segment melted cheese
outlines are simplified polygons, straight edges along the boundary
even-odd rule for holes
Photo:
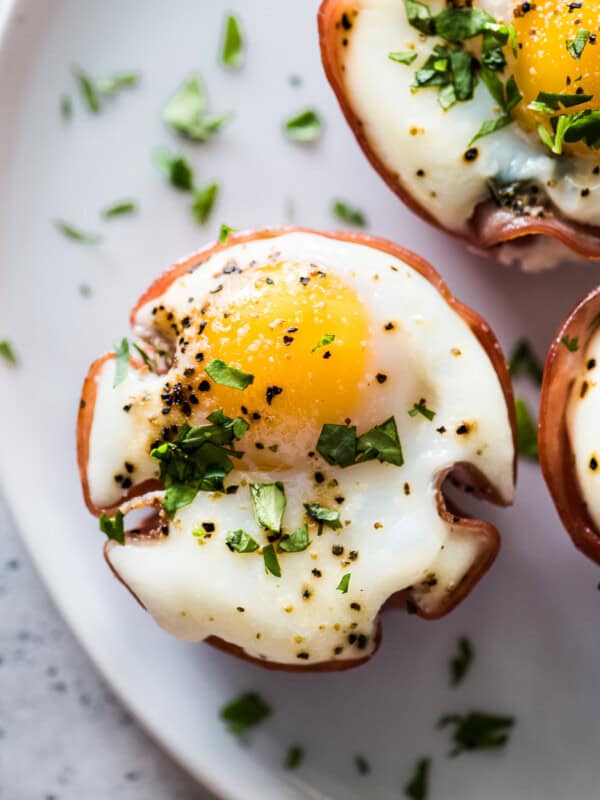
[[[158,337],[156,307],[161,304],[179,320],[194,305],[211,302],[211,290],[222,284],[219,303],[238,296],[264,264],[282,263],[332,273],[360,298],[368,324],[367,356],[352,419],[360,433],[394,415],[406,461],[403,467],[372,461],[343,469],[326,463],[305,440],[306,432],[298,431],[295,459],[283,454],[269,466],[245,457],[225,481],[238,487],[235,494],[199,493],[190,505],[179,510],[169,526],[169,534],[149,543],[135,542],[109,550],[112,565],[162,627],[176,636],[193,642],[213,635],[239,646],[253,656],[280,663],[305,664],[365,657],[373,648],[377,614],[388,596],[436,576],[434,597],[454,589],[479,555],[481,543],[439,517],[436,491],[442,476],[457,462],[473,463],[508,503],[513,495],[513,444],[506,403],[493,366],[472,331],[429,282],[408,265],[374,248],[307,233],[293,233],[231,246],[183,276],[137,314],[136,331],[149,339]],[[161,412],[160,387],[168,378],[132,371],[125,385],[113,390],[114,363],[107,362],[97,377],[98,395],[90,446],[89,478],[92,497],[108,505],[119,501],[120,489],[113,476],[128,461],[136,481],[158,472],[147,450],[165,422]],[[265,572],[262,553],[232,553],[225,544],[226,532],[242,528],[264,546],[268,541],[254,520],[248,484],[283,481],[288,502],[282,525],[288,533],[307,520],[302,504],[314,501],[340,511],[343,528],[318,534],[315,523],[309,523],[311,544],[304,552],[278,553],[281,579]],[[209,391],[194,410],[192,424],[203,424],[212,406]],[[434,421],[407,413],[422,397],[436,415]],[[195,362],[191,345],[186,354],[178,353],[178,371]],[[215,526],[209,536],[193,536],[204,521]],[[351,575],[347,594],[336,589],[343,575]],[[313,395],[327,394],[327,385],[312,383]],[[168,331],[162,328],[158,340],[169,345]],[[375,377],[378,372],[387,376],[381,384]],[[238,271],[222,273],[234,263]],[[253,440],[239,442],[242,451]],[[236,392],[242,405],[245,392]]]

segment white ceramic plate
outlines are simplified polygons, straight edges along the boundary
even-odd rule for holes
[[[536,465],[521,465],[517,505],[512,510],[482,512],[504,532],[503,552],[491,574],[455,614],[433,624],[400,614],[385,617],[383,647],[370,664],[348,674],[305,676],[265,672],[200,645],[178,643],[159,630],[110,576],[101,557],[102,536],[82,504],[75,462],[74,429],[80,384],[89,362],[127,332],[127,310],[146,285],[172,261],[214,237],[221,222],[240,228],[290,222],[325,228],[336,226],[327,209],[337,195],[365,209],[373,231],[418,251],[435,264],[457,295],[487,316],[508,349],[521,334],[530,337],[542,354],[563,314],[597,279],[597,267],[569,267],[539,276],[526,276],[473,256],[408,213],[369,168],[345,124],[321,71],[315,25],[316,1],[255,0],[250,4],[212,0],[119,0],[21,0],[7,14],[0,57],[0,336],[13,339],[22,364],[16,370],[0,365],[1,470],[5,492],[35,562],[61,610],[107,680],[147,728],[191,773],[225,798],[398,798],[417,756],[433,756],[431,800],[591,800],[599,785],[600,594],[596,589],[598,570],[575,551],[558,522]],[[188,215],[187,198],[166,186],[149,159],[155,145],[181,146],[160,122],[160,108],[181,80],[194,68],[204,74],[214,110],[234,109],[236,119],[209,145],[186,148],[201,181],[219,178],[223,191],[210,224],[200,229]],[[505,751],[447,759],[448,735],[433,730],[439,714],[473,708],[515,714],[519,722]],[[81,107],[68,67],[75,62],[100,77],[119,69],[141,69],[143,85],[118,97],[101,115],[91,116]],[[258,689],[272,705],[275,714],[241,745],[224,731],[217,712],[222,702],[246,689]],[[238,7],[248,39],[247,66],[237,74],[225,73],[215,61],[223,14],[232,4]],[[296,146],[281,137],[281,119],[309,104],[317,106],[326,120],[326,132],[317,147]],[[478,654],[472,671],[462,688],[448,689],[447,663],[459,633],[472,638]],[[101,246],[77,245],[52,228],[56,217],[104,235]],[[102,223],[98,210],[118,198],[137,197],[142,208],[136,216]],[[285,750],[295,741],[307,748],[304,765],[293,774],[281,769]],[[59,116],[59,98],[64,92],[74,96],[75,116],[68,125]],[[359,778],[352,761],[361,752],[373,763],[371,775]],[[301,89],[288,85],[291,73],[303,77]],[[92,298],[80,297],[80,284],[92,286]],[[293,198],[295,216],[290,221],[288,198]]]

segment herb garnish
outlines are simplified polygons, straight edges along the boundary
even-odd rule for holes
[[[367,225],[367,220],[363,212],[341,200],[334,200],[331,206],[331,211],[333,215],[343,222],[359,227],[363,227]]]
[[[320,339],[314,347],[313,347],[311,352],[314,352],[320,348],[328,345],[332,343],[335,339],[335,334],[324,334]]]
[[[79,67],[74,65],[72,72],[76,80],[83,100],[89,111],[93,113],[100,113],[102,106],[102,96],[110,96],[115,94],[122,89],[136,86],[140,78],[139,74],[134,72],[124,72],[115,74],[113,77],[105,79],[95,79],[90,76]]]
[[[65,122],[69,121],[72,117],[73,110],[71,97],[67,95],[62,95],[60,102],[60,110],[62,118]]]
[[[351,577],[351,573],[347,573],[342,576],[336,588],[338,590],[345,594],[348,592]]]
[[[579,29],[574,39],[570,40],[566,39],[566,46],[569,53],[573,59],[578,60],[580,59],[587,44],[590,38],[590,31],[583,29]]]
[[[414,417],[420,414],[430,421],[432,421],[437,413],[427,408],[425,399],[422,397],[418,403],[414,403],[412,408],[408,412],[408,416]]]
[[[410,65],[415,61],[418,56],[417,52],[411,51],[396,51],[388,53],[388,58],[392,61],[406,65]]]
[[[276,577],[281,577],[281,569],[273,545],[269,544],[263,548],[263,556],[266,573],[270,573]]]
[[[300,765],[304,758],[304,750],[301,746],[297,745],[293,745],[288,749],[285,760],[284,765],[286,769],[295,769]]]
[[[247,692],[223,706],[220,710],[219,715],[222,720],[226,723],[229,732],[238,735],[245,733],[250,729],[259,723],[271,714],[271,709],[258,693],[254,692]]]
[[[357,438],[356,426],[348,426],[336,424],[327,424],[323,425],[316,449],[329,464],[345,467],[368,460],[377,459],[400,466],[404,463],[402,450],[394,417],[388,419]]]
[[[17,358],[13,347],[10,341],[6,339],[0,341],[0,356],[12,365],[17,365]]]
[[[414,774],[404,788],[404,795],[411,800],[427,800],[429,785],[429,777],[431,762],[431,758],[420,758],[416,764]]]
[[[454,757],[465,751],[497,749],[506,745],[512,728],[516,722],[513,716],[500,716],[488,714],[483,712],[474,711],[463,715],[457,714],[444,715],[438,722],[438,728],[443,728],[449,725],[454,727],[452,738],[455,745],[449,756]]]
[[[223,125],[231,119],[231,114],[227,113],[209,114],[206,109],[207,105],[207,100],[205,92],[200,76],[194,73],[187,78],[164,108],[162,116],[165,123],[175,131],[194,141],[203,142],[207,140],[221,129]]]
[[[281,529],[281,523],[286,505],[286,499],[284,487],[281,482],[264,484],[250,484],[250,495],[252,503],[254,516],[257,523],[262,527],[270,531],[278,533]]]
[[[335,530],[342,527],[339,510],[329,509],[316,503],[305,503],[304,507],[310,518],[319,522],[319,535],[321,534],[323,525]]]
[[[579,340],[577,336],[571,338],[566,334],[561,338],[561,343],[571,352],[576,352],[579,347]]]
[[[229,532],[226,537],[226,544],[230,550],[240,553],[254,552],[259,548],[259,544],[246,532],[240,529]]]
[[[113,519],[103,512],[99,518],[99,528],[109,539],[117,542],[123,546],[125,543],[125,536],[123,520],[125,515],[118,509]]]
[[[537,385],[541,385],[543,373],[543,366],[536,356],[530,344],[526,339],[523,338],[518,340],[513,349],[509,361],[509,369],[510,375],[514,378],[524,374],[531,378]]]
[[[221,53],[221,63],[225,66],[231,68],[238,68],[242,66],[244,61],[244,44],[239,21],[233,14],[227,14],[225,22],[225,29]]]
[[[226,244],[228,240],[230,234],[236,231],[237,229],[224,224],[222,224],[220,228],[219,235],[219,242],[222,244]]]
[[[321,137],[322,129],[322,122],[318,113],[315,109],[309,108],[294,115],[286,120],[283,124],[283,129],[285,134],[290,140],[303,143],[309,143],[314,142]]]
[[[133,345],[134,349],[137,351],[148,370],[152,372],[158,372],[156,363],[153,363],[149,356],[143,348],[138,344],[134,342]]]
[[[96,244],[102,242],[102,237],[99,235],[85,232],[62,220],[57,220],[53,223],[57,229],[66,236],[74,241],[85,244]]]
[[[299,552],[305,550],[310,544],[307,526],[302,524],[297,530],[290,534],[287,538],[283,538],[280,542],[279,549],[285,552]]]
[[[119,344],[115,346],[115,373],[113,385],[114,389],[123,382],[127,376],[129,367],[129,358],[130,354],[129,349],[129,343],[127,338],[123,338]]]
[[[563,143],[572,143],[584,141],[586,145],[592,149],[600,149],[600,109],[587,109],[583,111],[552,117],[550,121],[552,133],[541,123],[538,127],[538,134],[542,142],[556,155],[563,155]]]
[[[354,759],[354,762],[359,774],[364,775],[368,774],[370,771],[370,765],[367,759],[361,754],[357,754]]]
[[[186,191],[192,191],[194,184],[194,176],[193,169],[183,155],[171,155],[167,149],[162,147],[154,150],[152,156],[154,162],[165,174],[168,178],[170,183],[177,188]]]
[[[135,212],[138,208],[134,200],[126,200],[114,204],[106,208],[102,212],[102,216],[107,219]]]
[[[517,450],[520,455],[536,460],[539,458],[537,438],[537,429],[526,401],[518,396],[515,400],[516,421],[517,429]]]
[[[544,114],[551,115],[563,108],[569,108],[577,106],[587,102],[593,99],[593,95],[577,94],[563,94],[557,93],[539,92],[535,100],[528,105],[528,109]]]
[[[244,390],[254,382],[254,375],[245,372],[234,367],[230,366],[220,359],[215,359],[208,364],[205,371],[214,382],[227,387],[239,390]]]
[[[230,418],[223,414],[222,409],[208,415],[209,425],[192,427],[187,424],[182,425],[175,440],[171,442],[165,442],[150,451],[150,455],[160,462],[160,477],[166,489],[163,506],[168,516],[172,517],[178,509],[191,503],[199,491],[220,492],[224,489],[223,480],[233,468],[232,458],[239,458],[244,454],[231,449],[234,439],[241,439],[249,427],[247,422],[241,418]]]
[[[201,224],[206,223],[210,216],[218,193],[219,188],[218,184],[213,182],[202,188],[194,191],[194,199],[191,208],[195,219]]]
[[[451,658],[449,663],[450,671],[450,685],[454,687],[458,686],[464,679],[471,666],[474,656],[474,651],[470,640],[465,637],[459,637],[457,644],[457,652]]]

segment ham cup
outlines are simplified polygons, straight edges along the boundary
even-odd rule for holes
[[[540,461],[544,477],[562,521],[576,546],[595,562],[600,564],[600,440],[600,287],[596,287],[569,315],[557,333],[549,352],[544,371],[540,408],[539,441]]]
[[[545,269],[563,260],[600,259],[600,75],[595,37],[600,23],[597,2],[573,4],[551,0],[535,3],[517,3],[512,0],[477,0],[467,3],[445,3],[440,0],[323,0],[318,17],[323,66],[344,114],[367,158],[394,192],[420,217],[504,262],[518,262],[527,270]]]
[[[163,628],[182,640],[205,641],[266,666],[302,670],[344,669],[366,661],[379,645],[379,613],[385,604],[400,606],[430,620],[444,615],[466,596],[495,559],[500,536],[488,522],[469,518],[446,503],[442,487],[446,477],[498,505],[512,503],[515,477],[514,409],[507,367],[495,337],[483,319],[454,298],[434,269],[419,257],[391,243],[368,236],[287,228],[236,234],[185,259],[154,282],[132,309],[131,324],[136,339],[95,360],[84,383],[78,422],[78,459],[85,502],[107,536],[105,557],[113,572]],[[126,532],[124,516],[131,510],[146,510],[144,521]]]

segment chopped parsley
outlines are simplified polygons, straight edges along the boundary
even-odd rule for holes
[[[287,552],[299,552],[305,550],[310,544],[307,526],[303,525],[287,537],[282,539],[279,545],[280,550]]]
[[[561,339],[561,343],[571,352],[576,352],[579,347],[579,340],[577,336],[571,338],[565,334]]]
[[[231,388],[239,390],[244,390],[254,382],[254,375],[245,372],[234,367],[230,366],[220,359],[215,359],[208,364],[206,368],[206,372],[215,383]]]
[[[271,709],[258,693],[252,691],[243,694],[228,703],[221,708],[219,714],[220,718],[225,722],[229,732],[238,735],[243,734],[262,721],[271,714]]]
[[[133,213],[137,210],[137,206],[134,200],[126,200],[114,204],[106,208],[102,212],[102,216],[107,219],[128,214]]]
[[[60,112],[63,120],[66,122],[71,120],[73,112],[73,109],[71,97],[67,95],[63,95],[60,100]]]
[[[286,499],[284,487],[280,481],[275,483],[259,484],[250,484],[250,495],[252,503],[254,516],[258,525],[272,532],[280,532],[282,520],[286,505]]]
[[[283,129],[285,134],[290,140],[302,143],[311,143],[316,141],[320,138],[323,126],[318,112],[314,109],[308,108],[288,118],[283,124]]]
[[[123,382],[127,376],[129,367],[130,348],[127,338],[123,338],[119,344],[115,346],[115,372],[113,386],[115,388]]]
[[[244,44],[239,21],[233,14],[227,14],[225,22],[225,29],[220,59],[223,66],[231,68],[238,68],[242,66],[244,61]]]
[[[342,527],[339,510],[329,509],[316,503],[305,503],[304,507],[310,518],[318,522],[319,524],[319,535],[324,525],[334,530],[339,529]]]
[[[84,244],[96,244],[102,242],[102,237],[99,235],[83,231],[64,221],[60,220],[55,220],[54,225],[59,231],[72,240]]]
[[[113,96],[122,89],[134,87],[139,83],[140,77],[139,73],[129,71],[117,73],[110,78],[100,79],[94,79],[78,66],[73,66],[72,72],[78,85],[82,99],[88,110],[93,113],[99,113],[102,109],[102,100],[106,97]]]
[[[224,224],[222,224],[220,228],[219,235],[219,242],[222,244],[226,244],[228,240],[230,234],[236,231],[237,229]]]
[[[162,443],[157,447],[151,449],[150,455],[160,462],[160,477],[166,490],[163,502],[164,511],[172,518],[177,510],[192,503],[199,491],[220,492],[224,491],[223,480],[233,468],[232,458],[239,458],[244,454],[231,448],[235,439],[241,439],[249,427],[247,422],[241,418],[230,418],[223,414],[222,409],[208,415],[208,420],[211,424],[201,426],[191,427],[187,423],[183,425],[174,441]]]
[[[497,749],[505,746],[515,723],[514,717],[494,715],[476,711],[472,711],[463,715],[457,714],[444,715],[438,722],[438,729],[453,725],[452,739],[455,746],[449,755],[454,757],[465,751]]]
[[[246,532],[240,529],[229,532],[226,537],[226,544],[231,551],[242,553],[254,552],[259,548],[259,544]]]
[[[458,686],[464,679],[472,664],[474,656],[474,651],[470,640],[465,637],[459,637],[457,644],[457,651],[451,658],[449,663],[450,671],[450,685],[454,687]]]
[[[8,339],[0,340],[0,356],[11,365],[17,365],[17,358],[13,347],[11,343]]]
[[[215,135],[231,118],[231,114],[227,113],[208,114],[207,109],[207,97],[200,76],[194,73],[187,78],[164,108],[162,113],[163,121],[176,132],[194,141],[203,142]]]
[[[168,178],[171,185],[184,191],[193,191],[194,183],[194,173],[192,167],[183,155],[173,155],[165,148],[158,148],[153,151],[152,157],[154,162]]]
[[[304,758],[304,749],[298,745],[291,745],[286,754],[284,765],[286,769],[294,769],[299,767]]]
[[[567,38],[566,43],[567,50],[573,59],[578,60],[580,59],[587,44],[590,38],[590,31],[583,29],[579,29],[574,39],[570,40]]]
[[[413,408],[408,411],[408,416],[414,417],[420,414],[430,421],[432,421],[437,413],[427,408],[425,399],[423,397],[419,402],[413,404]]]
[[[336,588],[338,590],[345,594],[348,592],[351,577],[351,573],[347,573],[342,576]]]
[[[335,339],[335,334],[324,334],[317,343],[312,349],[312,353],[319,349],[332,343]]]
[[[541,385],[543,374],[543,365],[536,356],[529,342],[525,339],[519,339],[515,345],[510,356],[509,363],[509,370],[511,377],[515,378],[525,374],[532,379],[537,385]]]
[[[535,100],[530,103],[527,107],[531,110],[548,115],[552,115],[563,108],[571,108],[587,102],[593,99],[593,95],[577,94],[567,94],[539,92]]]
[[[118,509],[115,516],[111,518],[107,514],[102,513],[99,518],[99,528],[109,539],[117,542],[123,546],[125,543],[125,538],[124,525],[123,521],[124,517],[123,513]]]
[[[587,109],[583,111],[555,116],[550,119],[551,132],[542,123],[538,127],[538,134],[542,142],[556,155],[562,155],[564,143],[575,143],[583,140],[590,149],[600,149],[600,109]]]
[[[362,775],[365,775],[369,773],[371,769],[370,765],[367,759],[361,754],[357,754],[354,759],[354,762],[358,772]]]
[[[418,56],[417,52],[411,51],[397,51],[388,53],[388,58],[392,61],[402,64],[406,65],[410,65],[415,61]]]
[[[152,372],[156,372],[157,370],[156,364],[152,362],[149,356],[143,348],[138,344],[134,342],[133,345],[134,349],[137,351],[146,367]]]
[[[516,421],[517,429],[517,451],[521,455],[531,459],[538,460],[539,455],[538,451],[537,432],[537,428],[526,401],[518,396],[515,400]]]
[[[316,449],[329,464],[344,467],[376,458],[382,462],[386,462],[401,466],[404,462],[402,450],[394,417],[390,418],[358,437],[356,427],[336,424],[327,424],[323,425],[317,444]]]
[[[429,776],[431,765],[431,758],[422,758],[417,761],[413,775],[404,788],[404,795],[411,800],[427,800],[429,792]]]
[[[202,188],[194,190],[194,199],[191,207],[193,216],[201,225],[207,222],[212,212],[219,188],[218,184],[213,182]]]
[[[334,200],[331,206],[331,213],[339,220],[347,224],[359,227],[365,227],[367,224],[367,220],[363,212],[341,200]]]
[[[281,569],[273,545],[269,544],[263,548],[263,556],[265,568],[265,571],[277,577],[281,577]]]

